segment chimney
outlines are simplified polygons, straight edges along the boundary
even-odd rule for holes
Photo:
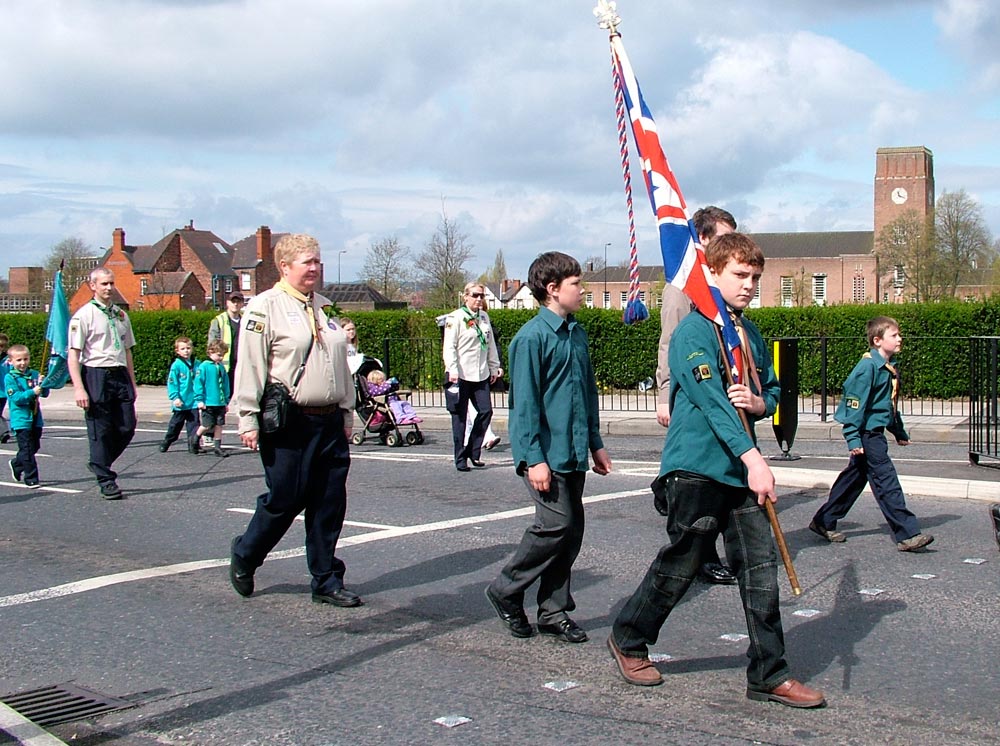
[[[271,241],[271,232],[269,227],[261,225],[256,234],[257,242],[257,251],[256,256],[259,262],[269,265],[273,264],[273,257]]]
[[[503,297],[507,292],[508,288],[510,284],[510,280],[506,279],[503,279],[500,284],[500,293]]]
[[[113,251],[120,253],[124,253],[125,249],[125,231],[120,227],[113,230]]]
[[[184,227],[184,230],[194,230],[193,219],[190,219],[188,225]]]

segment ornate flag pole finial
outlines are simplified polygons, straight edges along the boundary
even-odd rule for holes
[[[617,26],[621,23],[621,19],[616,10],[616,2],[613,0],[598,0],[598,5],[592,10],[596,18],[597,16],[599,28],[607,29],[612,36],[617,34]]]

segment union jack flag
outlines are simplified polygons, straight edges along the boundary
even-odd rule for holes
[[[721,327],[730,368],[737,383],[742,380],[742,355],[737,353],[740,343],[740,336],[730,317],[724,300],[710,273],[696,230],[688,215],[685,201],[661,147],[655,122],[645,102],[619,35],[611,36],[612,54],[622,82],[635,145],[638,152],[647,191],[656,220],[666,280],[686,293],[698,311]]]

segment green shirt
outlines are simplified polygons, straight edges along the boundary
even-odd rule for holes
[[[510,386],[509,399],[510,412],[509,427],[513,459],[519,475],[528,467],[544,462],[555,472],[587,471],[589,464],[589,452],[604,447],[599,428],[598,395],[585,332],[572,315],[565,319],[544,307],[517,332],[509,347]]]
[[[747,413],[752,433],[747,433],[735,408],[728,399],[725,373],[727,362],[721,349],[714,322],[694,311],[680,322],[671,339],[669,352],[671,408],[671,419],[661,460],[661,475],[681,469],[727,485],[747,486],[747,473],[739,456],[757,446],[752,426],[756,420],[771,416],[777,407],[780,389],[767,348],[757,328],[748,320],[743,320],[746,337],[753,355],[762,391],[757,391],[751,379],[747,383],[753,392],[764,399],[765,414],[758,416]]]
[[[909,440],[900,414],[894,404],[892,394],[894,378],[898,382],[898,374],[876,348],[872,348],[857,364],[843,385],[843,397],[836,411],[835,420],[843,424],[843,433],[849,449],[862,447],[861,433],[879,427],[884,427],[899,440]]]

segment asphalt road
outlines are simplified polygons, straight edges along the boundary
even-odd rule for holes
[[[652,511],[648,485],[658,468],[659,438],[608,438],[615,473],[588,477],[587,536],[573,575],[577,621],[590,632],[590,643],[573,646],[547,638],[513,639],[499,625],[482,592],[512,552],[531,517],[525,488],[513,472],[506,444],[488,454],[489,468],[463,475],[453,470],[444,433],[430,431],[424,446],[391,449],[371,442],[353,449],[348,524],[341,544],[348,585],[366,599],[361,609],[339,609],[311,604],[299,524],[257,574],[257,594],[242,600],[229,587],[226,568],[230,538],[243,530],[264,480],[257,455],[234,449],[228,459],[155,449],[163,427],[145,424],[118,465],[127,500],[103,502],[85,466],[85,447],[79,422],[49,422],[39,463],[46,488],[29,492],[4,473],[0,485],[0,695],[67,682],[131,702],[131,708],[51,728],[53,735],[76,744],[614,744],[654,739],[663,744],[993,744],[1000,729],[996,694],[998,557],[983,502],[916,496],[908,502],[937,540],[928,552],[897,553],[873,500],[864,497],[841,527],[850,537],[844,545],[827,545],[804,528],[825,492],[780,489],[779,513],[804,593],[794,598],[782,578],[782,610],[792,674],[825,691],[830,706],[814,712],[745,700],[745,625],[736,588],[695,584],[667,624],[656,648],[667,683],[651,690],[633,687],[619,679],[604,645],[614,615],[633,590],[662,539],[662,519]],[[968,466],[962,446],[921,446],[894,452],[901,469],[996,481],[997,473]],[[837,446],[797,441],[804,463],[836,471],[845,461]],[[434,720],[453,716],[470,719],[450,729]]]

